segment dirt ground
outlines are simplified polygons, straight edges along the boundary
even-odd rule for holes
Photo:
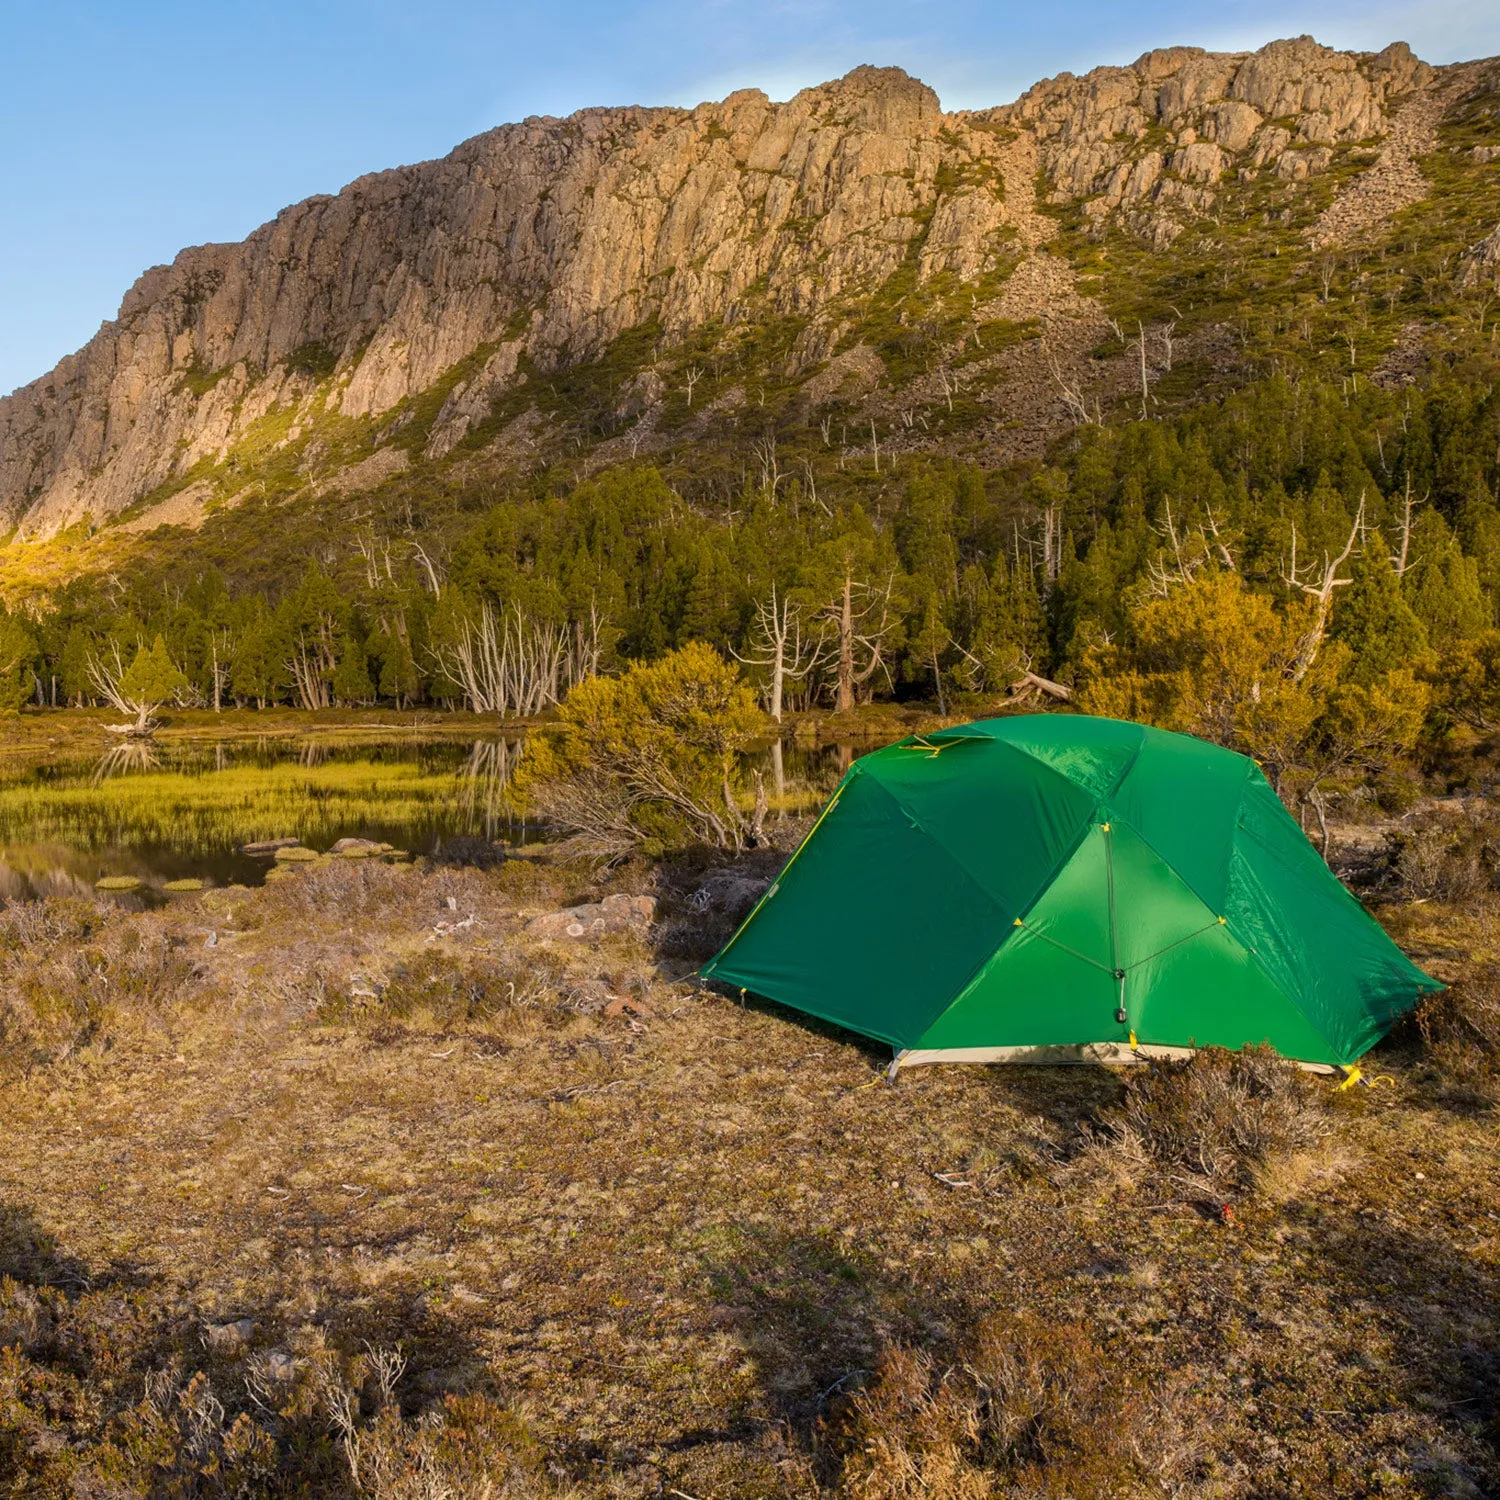
[[[271,1494],[693,1496],[1061,1494],[1478,1496],[1500,1492],[1500,1156],[1490,1083],[1456,1080],[1410,1027],[1372,1057],[1376,1087],[1322,1092],[1329,1122],[1318,1146],[1268,1160],[1251,1189],[1110,1158],[1098,1130],[1126,1086],[1106,1069],[927,1068],[884,1082],[885,1051],[796,1015],[702,990],[690,973],[732,926],[704,864],[626,870],[605,888],[579,872],[514,859],[495,869],[326,863],[254,891],[213,891],[143,915],[58,902],[0,913],[0,988],[12,1003],[0,1107],[0,1449],[0,1495]],[[943,1479],[923,1456],[878,1457],[871,1391],[920,1437],[982,1328],[1065,1329],[1087,1356],[1038,1372],[1031,1423],[978,1478]],[[1479,900],[1462,910],[1433,901],[1381,913],[1417,960],[1453,980],[1494,961],[1500,920]],[[584,941],[524,934],[531,917],[619,889],[658,897],[655,925]],[[1104,1404],[1057,1459],[1056,1419],[1086,1367]],[[932,1372],[932,1390],[892,1386],[908,1353]],[[776,857],[759,855],[741,873],[765,879]]]

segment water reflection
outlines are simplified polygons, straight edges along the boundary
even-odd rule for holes
[[[291,836],[322,850],[344,836],[368,839],[420,853],[459,833],[517,840],[536,836],[512,812],[504,796],[520,745],[408,739],[356,745],[262,737],[193,747],[131,741],[113,745],[100,757],[62,758],[33,763],[0,762],[0,896],[93,892],[94,881],[106,876],[133,875],[156,886],[178,878],[259,884],[268,862],[238,853],[239,846],[257,840]]]
[[[96,757],[0,764],[0,897],[93,894],[96,881],[107,876],[132,875],[146,882],[141,891],[117,898],[133,905],[161,900],[163,883],[190,878],[217,884],[259,884],[271,862],[239,852],[241,846],[261,839],[294,838],[321,850],[343,837],[368,839],[420,854],[459,834],[524,843],[545,835],[521,818],[508,792],[525,747],[520,738],[403,740],[356,745],[265,737],[191,746],[125,740]],[[773,790],[769,815],[780,820],[817,810],[856,757],[852,746],[770,742],[747,758]]]
[[[158,748],[150,740],[127,740],[111,746],[95,764],[90,783],[96,787],[106,780],[132,772],[139,772],[157,769],[161,763]]]
[[[482,831],[485,837],[494,839],[511,830],[520,820],[508,794],[511,779],[520,760],[524,743],[523,739],[476,742],[460,775],[460,800],[474,831]]]

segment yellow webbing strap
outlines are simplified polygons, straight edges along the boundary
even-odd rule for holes
[[[1129,1033],[1129,1044],[1133,1052],[1139,1049],[1137,1037],[1135,1032],[1132,1029]]]
[[[898,743],[894,748],[924,752],[931,758],[960,741],[956,740],[946,741],[935,745],[919,735],[913,737],[911,741]]]
[[[1356,1066],[1350,1069],[1348,1076],[1336,1087],[1336,1092],[1340,1092],[1351,1087],[1357,1083],[1363,1083],[1365,1087],[1373,1089],[1382,1084],[1396,1086],[1396,1079],[1391,1075],[1385,1074],[1365,1076],[1360,1068]]]

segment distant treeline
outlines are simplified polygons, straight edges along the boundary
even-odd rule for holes
[[[1095,679],[1178,670],[1152,642],[1151,609],[1216,577],[1255,599],[1295,634],[1344,643],[1340,680],[1363,681],[1403,668],[1435,692],[1462,679],[1469,714],[1500,590],[1500,405],[1491,367],[1454,368],[1426,387],[1395,390],[1273,377],[1172,419],[1079,428],[1047,464],[1001,471],[955,462],[910,459],[876,479],[845,473],[788,477],[770,465],[730,503],[689,505],[652,467],[614,467],[559,494],[504,499],[447,537],[354,525],[322,563],[270,589],[177,563],[73,580],[23,614],[0,618],[0,696],[6,704],[84,705],[99,700],[97,668],[161,637],[187,682],[180,701],[205,706],[424,704],[524,713],[547,706],[576,678],[701,639],[740,659],[771,705],[847,707],[875,696],[996,692],[1030,672],[1088,695]]]

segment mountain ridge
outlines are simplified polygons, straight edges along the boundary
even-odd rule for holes
[[[369,489],[413,466],[473,459],[523,466],[558,444],[556,424],[520,392],[610,356],[620,340],[638,339],[609,393],[618,433],[595,434],[602,457],[650,454],[672,401],[699,422],[691,363],[674,356],[771,328],[761,382],[782,381],[802,412],[870,422],[873,445],[921,445],[913,413],[954,409],[960,334],[969,365],[983,346],[973,437],[995,461],[1031,455],[1072,419],[1086,372],[1106,400],[1129,385],[1129,369],[1085,366],[1112,320],[1052,245],[1065,225],[1084,238],[1126,232],[1150,254],[1169,256],[1186,227],[1212,219],[1230,195],[1264,182],[1327,197],[1306,237],[1312,249],[1345,243],[1422,199],[1421,160],[1447,110],[1491,63],[1429,67],[1399,42],[1374,55],[1337,52],[1302,37],[1243,54],[1160,48],[1130,65],[1040,81],[1009,106],[945,113],[932,89],[897,69],[864,67],[777,105],[756,89],[691,108],[622,106],[495,127],[434,161],[378,172],[290,207],[239,243],[193,247],[139,277],[113,319],[79,352],[0,402],[0,525],[22,539],[45,538],[75,524],[190,524],[245,497]],[[924,294],[937,335],[912,369],[876,355],[865,326],[900,277]],[[1183,333],[1226,368],[1235,358],[1220,327]],[[751,382],[716,395],[717,410],[753,401]]]

